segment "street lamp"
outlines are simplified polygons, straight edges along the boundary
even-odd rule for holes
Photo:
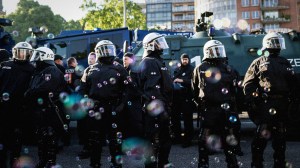
[[[123,6],[124,4],[123,13],[123,27],[126,27],[127,26],[126,21],[126,0],[123,0]]]

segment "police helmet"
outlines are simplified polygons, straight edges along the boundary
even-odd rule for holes
[[[206,42],[203,48],[203,52],[204,56],[202,60],[203,61],[207,59],[224,58],[226,58],[226,54],[224,45],[219,41],[217,40],[211,40],[207,42]]]
[[[98,42],[94,50],[95,50],[95,51],[97,58],[106,57],[115,57],[116,55],[116,48],[115,46],[111,41],[107,40],[102,40]]]
[[[263,44],[263,49],[261,50],[268,49],[285,49],[285,41],[282,35],[276,32],[273,32],[269,33],[264,36],[262,46]]]
[[[52,50],[46,47],[40,47],[36,49],[35,49],[33,54],[30,60],[30,62],[42,61],[48,64],[55,65],[54,60],[54,54]]]
[[[31,57],[33,53],[33,49],[31,45],[29,43],[25,42],[20,42],[18,43],[12,48],[13,58],[17,60],[24,61],[28,61],[30,57]]]
[[[146,35],[143,40],[143,47],[145,51],[152,51],[159,50],[168,49],[169,47],[163,35],[162,35],[158,33],[150,33]]]

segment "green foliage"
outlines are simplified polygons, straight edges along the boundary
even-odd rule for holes
[[[48,29],[48,33],[47,33],[46,33],[41,37],[46,37],[49,32],[54,34],[57,35],[66,27],[62,26],[66,24],[67,27],[72,27],[71,24],[67,23],[64,18],[63,18],[59,15],[54,15],[54,14],[49,6],[41,5],[37,2],[32,0],[20,0],[17,6],[17,10],[14,12],[6,16],[6,18],[13,20],[14,22],[13,26],[7,27],[5,29],[6,31],[11,32],[15,30],[19,32],[19,36],[13,38],[17,41],[15,42],[24,41],[28,36],[32,35],[27,31],[31,27],[37,27],[46,26]]]
[[[80,21],[71,20],[67,22],[63,25],[63,29],[66,30],[78,30],[82,29],[82,27],[80,23]]]
[[[84,10],[88,10],[87,14],[83,20],[84,29],[92,29],[96,27],[103,29],[110,29],[123,27],[123,9],[124,5],[122,0],[105,0],[105,4],[102,6],[98,5],[90,0],[84,0],[84,2],[81,7]],[[134,29],[138,28],[141,29],[145,29],[146,27],[146,16],[142,13],[141,8],[140,6],[133,2],[129,0],[127,0],[126,3],[126,17],[127,27],[130,29]]]

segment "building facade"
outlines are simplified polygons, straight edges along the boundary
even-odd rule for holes
[[[195,18],[194,11],[195,11],[194,6],[194,0],[146,0],[146,20],[148,29],[155,28],[164,29],[162,30],[183,31],[193,31],[194,27],[194,22]]]
[[[299,31],[299,1],[297,0],[237,0],[237,7],[238,19],[245,19],[248,23],[250,28],[253,29],[264,28],[267,32],[272,30],[283,32],[287,32],[293,29],[294,30]]]

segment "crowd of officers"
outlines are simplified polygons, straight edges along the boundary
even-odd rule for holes
[[[224,46],[220,41],[210,40],[204,45],[202,63],[195,68],[191,65],[189,56],[183,52],[180,58],[180,64],[171,76],[161,56],[164,50],[169,48],[163,36],[157,33],[150,33],[143,39],[144,54],[141,62],[137,62],[133,53],[125,53],[123,57],[123,65],[115,61],[116,53],[115,45],[110,41],[106,40],[98,41],[94,51],[88,55],[88,66],[81,75],[76,74],[77,60],[71,56],[67,61],[68,67],[64,68],[62,62],[63,58],[59,55],[55,55],[51,49],[44,47],[34,49],[27,42],[20,42],[13,47],[13,59],[1,63],[0,70],[0,167],[4,168],[8,166],[12,167],[21,155],[22,140],[26,135],[22,134],[24,126],[29,118],[35,123],[35,133],[37,141],[39,161],[36,168],[50,167],[56,164],[56,158],[59,139],[68,145],[70,141],[69,128],[69,121],[64,109],[64,105],[60,99],[60,93],[77,94],[92,101],[93,106],[86,110],[88,114],[77,121],[79,141],[83,148],[78,155],[81,159],[90,158],[90,166],[94,168],[101,167],[101,156],[102,146],[107,142],[111,156],[111,168],[121,168],[122,164],[118,157],[124,154],[122,150],[122,143],[131,137],[137,137],[145,140],[149,150],[144,153],[145,161],[145,168],[162,168],[170,164],[168,159],[172,144],[181,143],[183,148],[190,146],[194,137],[193,113],[197,110],[200,127],[200,131],[198,136],[199,168],[209,168],[209,154],[223,148],[228,168],[239,168],[236,155],[243,155],[240,146],[240,124],[238,107],[242,102],[236,96],[244,93],[250,119],[257,125],[257,131],[251,146],[252,156],[251,168],[263,168],[263,153],[268,140],[272,137],[274,153],[274,168],[284,168],[286,163],[285,158],[286,141],[285,136],[288,104],[292,94],[295,90],[295,78],[293,69],[288,60],[280,56],[280,50],[285,49],[284,38],[278,33],[268,33],[263,40],[263,54],[252,62],[243,81],[235,69],[229,65]],[[181,120],[184,120],[184,129],[181,128]],[[219,140],[221,146],[215,146]]]

